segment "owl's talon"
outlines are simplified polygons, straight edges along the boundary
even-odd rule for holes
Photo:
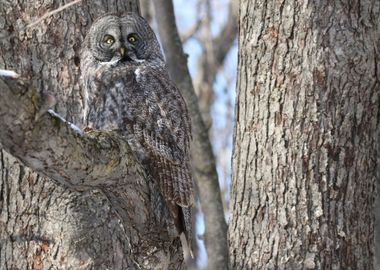
[[[88,127],[83,128],[83,130],[82,131],[86,133],[91,132],[93,129],[87,126]]]
[[[55,96],[54,96],[50,94],[43,94],[41,97],[41,102],[40,107],[38,111],[35,116],[35,121],[36,121],[44,114],[50,109],[55,106],[56,102]]]

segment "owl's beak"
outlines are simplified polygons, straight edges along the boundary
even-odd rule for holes
[[[120,54],[122,58],[125,56],[125,47],[120,47],[119,50]]]

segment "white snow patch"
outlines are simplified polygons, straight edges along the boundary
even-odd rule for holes
[[[21,76],[14,71],[10,70],[8,70],[0,69],[0,76],[7,77],[17,78]]]

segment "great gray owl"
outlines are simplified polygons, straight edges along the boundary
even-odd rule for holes
[[[191,134],[189,115],[184,101],[178,89],[169,77],[159,43],[153,31],[145,20],[136,14],[129,13],[122,16],[112,15],[107,15],[96,20],[90,29],[85,39],[81,55],[81,76],[84,99],[84,124],[90,128],[108,130],[117,130],[126,137],[131,148],[139,161],[145,168],[152,181],[157,181],[161,193],[170,211],[179,232],[184,232],[189,245],[191,240],[191,207],[193,203],[193,184],[190,172],[189,157],[189,149]]]

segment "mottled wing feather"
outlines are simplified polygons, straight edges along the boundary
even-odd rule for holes
[[[177,88],[169,80],[164,73],[158,73],[150,69],[141,70],[140,78],[142,78],[138,84],[147,97],[146,102],[147,107],[152,108],[148,112],[148,118],[153,120],[153,127],[145,130],[142,143],[150,152],[150,169],[158,181],[162,192],[166,200],[173,201],[178,205],[186,207],[191,206],[193,202],[192,181],[189,165],[190,124],[185,103]]]

